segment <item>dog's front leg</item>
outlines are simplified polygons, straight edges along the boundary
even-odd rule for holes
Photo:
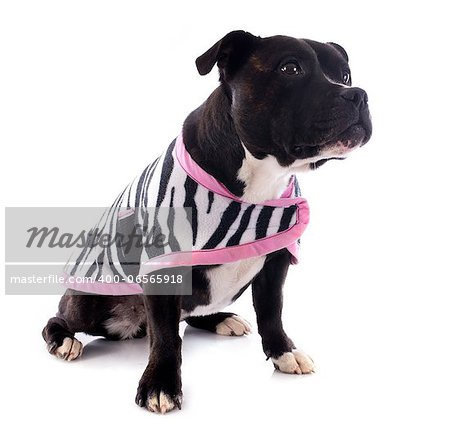
[[[286,373],[294,373],[299,374],[306,373],[310,373],[314,371],[314,366],[312,361],[308,355],[297,349],[292,341],[286,334],[283,328],[282,321],[282,290],[290,262],[290,253],[285,249],[268,256],[264,267],[254,280],[252,286],[253,302],[257,317],[258,331],[262,339],[263,350],[268,358],[270,357],[276,369]]]
[[[150,352],[149,361],[139,383],[135,402],[140,406],[145,407],[153,412],[164,413],[170,411],[176,407],[181,408],[182,395],[181,386],[181,340],[179,333],[180,310],[181,298],[176,295],[165,296],[161,295],[151,295],[151,291],[144,285],[144,299],[147,315],[147,331],[150,342]]]

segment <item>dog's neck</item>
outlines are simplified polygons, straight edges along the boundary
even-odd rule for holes
[[[238,196],[243,196],[245,184],[237,178],[237,173],[241,166],[245,154],[232,120],[230,112],[230,102],[222,86],[219,86],[204,103],[187,117],[183,127],[183,139],[187,150],[196,163],[208,173],[224,184],[232,193]]]
[[[257,203],[277,198],[281,195],[288,185],[290,177],[289,169],[281,166],[273,156],[269,155],[262,159],[256,159],[244,146],[245,155],[241,167],[237,173],[237,177],[245,184],[242,200],[253,203]]]
[[[279,197],[288,184],[290,173],[288,168],[281,167],[273,156],[268,156],[260,160],[256,158],[245,148],[238,135],[234,126],[231,114],[231,102],[224,89],[221,85],[211,95],[201,106],[190,114],[183,125],[183,136],[187,151],[200,167],[224,184],[231,192],[245,201],[253,203],[258,203]]]

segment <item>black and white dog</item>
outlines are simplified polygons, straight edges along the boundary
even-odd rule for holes
[[[203,104],[187,117],[182,133],[186,150],[196,163],[242,201],[256,204],[280,197],[291,176],[299,171],[313,170],[332,159],[342,159],[369,140],[372,131],[367,96],[361,88],[352,88],[347,52],[337,44],[280,36],[261,38],[243,31],[235,31],[228,34],[197,59],[196,64],[200,75],[206,75],[217,64],[220,74],[220,85]],[[181,406],[181,339],[179,335],[179,323],[182,319],[194,327],[223,335],[245,335],[250,329],[248,323],[236,315],[220,311],[234,301],[251,285],[259,332],[265,354],[281,372],[296,374],[313,372],[313,361],[297,348],[284,331],[281,319],[283,286],[290,262],[290,252],[285,248],[272,253],[225,264],[192,267],[192,295],[146,295],[112,296],[83,295],[67,293],[62,297],[56,317],[50,319],[42,333],[51,353],[69,361],[81,355],[82,345],[74,336],[77,331],[113,339],[149,336],[151,350],[148,364],[138,386],[136,402],[154,412],[164,413]]]

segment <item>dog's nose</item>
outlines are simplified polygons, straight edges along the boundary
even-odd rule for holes
[[[353,102],[359,108],[363,107],[363,106],[367,105],[368,101],[368,97],[366,92],[362,89],[360,88],[355,87],[351,88],[347,88],[342,91],[341,96],[342,97],[347,100]]]

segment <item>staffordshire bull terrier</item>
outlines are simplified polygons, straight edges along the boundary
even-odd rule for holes
[[[182,405],[180,320],[196,328],[228,336],[250,333],[250,326],[242,317],[221,310],[233,302],[250,286],[264,353],[279,371],[294,374],[310,373],[315,369],[311,358],[297,347],[284,331],[282,321],[282,288],[291,262],[295,261],[295,242],[306,224],[308,216],[306,202],[298,196],[298,185],[293,176],[297,172],[317,169],[330,160],[343,159],[370,139],[372,129],[366,91],[353,87],[347,53],[340,45],[282,36],[262,38],[243,31],[232,31],[195,60],[199,75],[206,75],[217,65],[221,82],[205,102],[188,116],[177,141],[172,143],[165,155],[154,163],[125,191],[116,206],[140,208],[151,205],[172,207],[180,194],[184,206],[193,208],[192,229],[201,237],[201,214],[217,221],[206,240],[197,246],[199,258],[192,267],[192,295],[131,294],[117,290],[113,295],[77,294],[77,288],[69,289],[61,299],[57,316],[50,319],[42,333],[50,353],[66,360],[76,359],[82,352],[82,345],[75,337],[76,331],[118,340],[149,335],[150,359],[137,388],[136,403],[154,412],[164,413]],[[108,265],[107,258],[101,252],[87,272],[99,279],[101,268]],[[109,261],[109,270],[114,273],[122,270]],[[202,251],[212,251],[213,258],[203,258]],[[145,292],[153,283],[147,280],[141,286]],[[243,244],[244,238],[256,232],[255,237]],[[241,246],[239,253],[228,252],[235,246]],[[176,187],[174,178],[177,174],[182,187]]]

